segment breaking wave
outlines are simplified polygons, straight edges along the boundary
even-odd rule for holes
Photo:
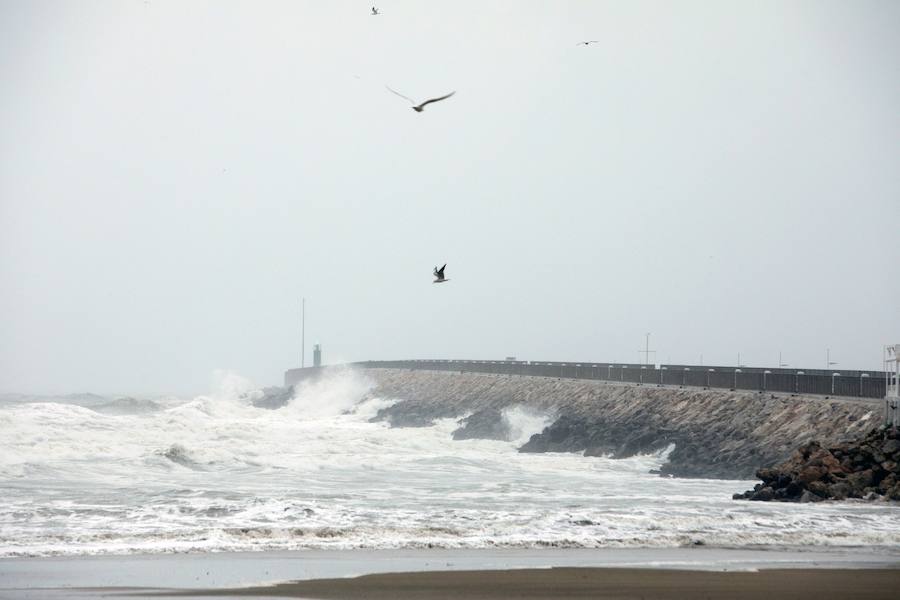
[[[745,489],[748,482],[666,479],[649,474],[665,460],[665,452],[621,460],[566,454],[519,454],[515,448],[554,418],[519,405],[502,412],[510,440],[451,440],[457,419],[439,420],[432,427],[396,428],[369,419],[396,400],[373,396],[371,383],[359,372],[345,371],[300,386],[292,393],[260,389],[235,373],[217,372],[210,393],[187,400],[86,398],[83,406],[65,399],[17,399],[0,404],[0,556],[325,548],[414,548],[677,546],[699,543],[714,546],[793,545],[900,546],[900,512],[892,505],[859,503],[802,505],[732,502],[731,493]]]
[[[517,447],[522,445],[529,440],[531,436],[541,432],[556,420],[555,415],[546,411],[539,411],[523,405],[517,405],[505,408],[501,413],[508,430],[508,439],[514,443]]]
[[[156,412],[165,408],[165,404],[149,399],[140,399],[129,397],[125,397],[95,405],[91,409],[99,413],[114,415],[124,415]]]

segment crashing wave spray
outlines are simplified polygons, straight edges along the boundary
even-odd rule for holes
[[[326,369],[318,376],[302,382],[296,386],[293,396],[288,405],[291,412],[301,414],[307,418],[322,418],[344,414],[351,410],[362,401],[368,399],[368,394],[374,386],[373,382],[356,369],[331,367]]]
[[[501,414],[508,429],[508,440],[519,446],[528,441],[532,435],[541,432],[555,420],[555,415],[523,405],[516,405],[504,408]]]
[[[821,544],[900,547],[900,513],[890,506],[832,504],[764,506],[734,503],[730,494],[748,482],[667,479],[649,473],[663,462],[658,454],[618,460],[569,453],[523,454],[512,441],[477,439],[453,441],[456,418],[439,419],[433,426],[395,427],[369,418],[393,399],[374,398],[369,378],[355,371],[331,371],[296,388],[290,403],[264,409],[253,404],[259,393],[248,380],[232,373],[217,372],[212,392],[171,408],[146,413],[112,416],[68,404],[44,402],[0,407],[0,556],[328,548],[680,546],[702,540],[706,545]],[[502,411],[502,419],[518,442],[541,430],[553,417],[518,405]]]

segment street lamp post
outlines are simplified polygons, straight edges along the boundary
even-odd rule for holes
[[[305,297],[302,298],[301,315],[301,368],[305,368]]]
[[[642,366],[645,365],[649,367],[650,366],[649,357],[651,353],[654,354],[654,366],[655,364],[655,350],[649,350],[649,343],[650,333],[646,333],[645,342],[645,350],[638,350],[639,356],[639,362],[640,360],[640,355],[643,354],[644,356],[643,360],[641,363]]]

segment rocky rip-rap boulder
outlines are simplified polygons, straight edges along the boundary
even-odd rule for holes
[[[827,448],[814,441],[799,447],[787,461],[777,466],[759,469],[755,475],[763,481],[744,493],[734,494],[733,499],[766,500],[801,502],[819,501],[828,499],[841,500],[849,498],[880,499],[900,501],[900,433],[897,429],[879,428],[872,431],[861,440],[846,442]]]

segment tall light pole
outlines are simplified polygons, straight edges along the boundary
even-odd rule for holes
[[[779,355],[778,364],[779,367],[784,367],[789,366],[788,364],[783,362],[782,359],[782,353],[783,352],[779,351]]]
[[[657,352],[654,350],[649,350],[649,341],[650,333],[647,333],[646,336],[645,346],[645,350],[637,352],[645,355],[644,364],[649,367],[649,354]]]
[[[302,298],[301,319],[301,368],[305,368],[305,297]]]

